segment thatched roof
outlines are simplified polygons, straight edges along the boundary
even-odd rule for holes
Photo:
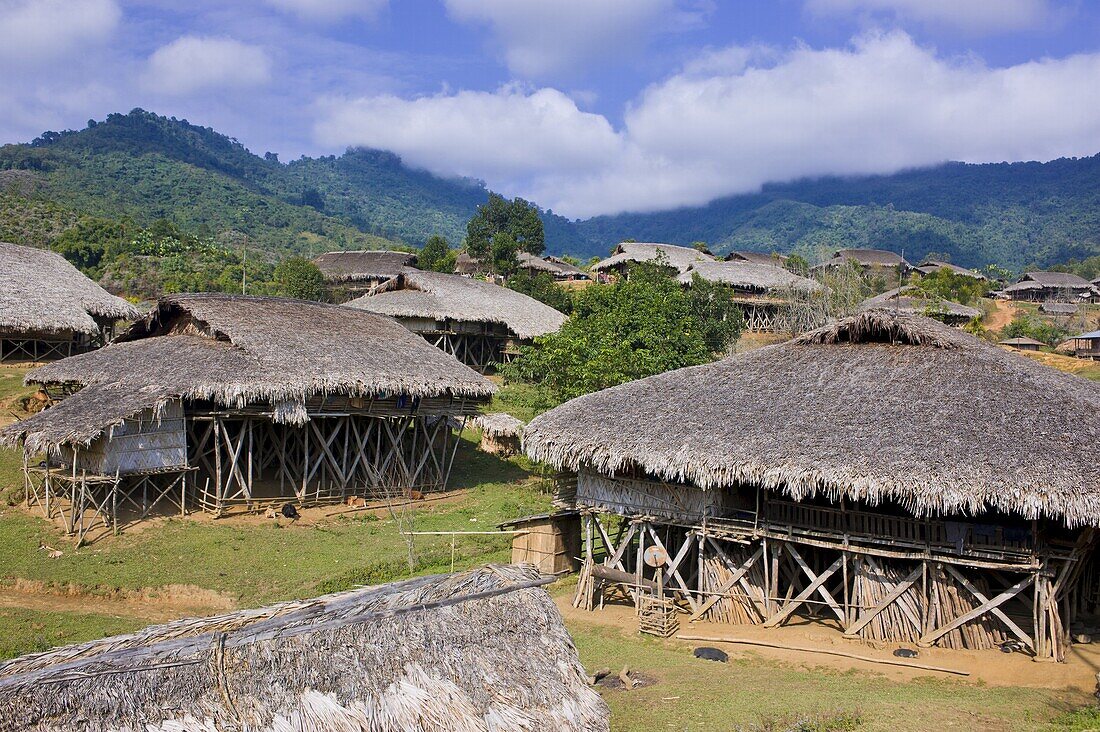
[[[1030,346],[1045,347],[1047,344],[1032,338],[1026,337],[1015,337],[1002,340],[998,342],[999,345],[1014,346]]]
[[[1076,314],[1079,310],[1078,304],[1072,303],[1066,303],[1044,302],[1039,305],[1039,311],[1044,313],[1058,315],[1071,315]]]
[[[986,276],[974,270],[964,268],[951,263],[937,260],[927,260],[914,269],[924,274],[931,274],[942,269],[946,269],[956,274],[962,275],[981,280],[987,280]]]
[[[95,318],[110,320],[137,318],[140,313],[123,299],[112,295],[83,274],[60,255],[46,250],[0,242],[0,315],[0,331],[31,332],[75,332],[98,336],[101,329]]]
[[[663,255],[667,261],[668,265],[682,272],[694,263],[702,261],[710,261],[715,260],[713,256],[690,247],[659,243],[645,243],[623,242],[618,245],[611,256],[597,263],[590,268],[594,271],[606,270],[628,262],[645,262],[654,260]]]
[[[1018,357],[932,319],[875,311],[861,313],[792,340],[706,365],[673,371],[577,398],[534,419],[525,430],[524,445],[529,456],[563,470],[589,469],[606,475],[636,467],[662,480],[688,482],[705,489],[754,484],[801,499],[820,494],[875,503],[891,499],[915,514],[978,512],[992,508],[1028,517],[1053,516],[1071,525],[1100,525],[1100,465],[1095,450],[1100,441],[1100,385]]]
[[[547,256],[545,259],[556,266],[560,274],[566,275],[581,276],[588,278],[592,277],[588,272],[562,258],[554,256]]]
[[[679,275],[678,280],[684,284],[690,284],[694,275],[699,275],[703,280],[726,285],[739,289],[763,292],[777,292],[781,293],[786,291],[817,292],[823,289],[821,284],[815,280],[799,276],[773,263],[760,264],[743,260],[707,261],[693,263],[686,271]]]
[[[588,686],[575,647],[536,569],[529,565],[487,567],[458,574],[426,577],[207,618],[180,620],[125,635],[47,651],[0,664],[0,728],[14,732],[206,732],[247,729],[251,732],[366,732],[399,730],[493,732],[508,730],[609,730],[609,710],[598,694]]]
[[[473,421],[473,426],[484,433],[494,437],[517,437],[522,433],[524,422],[506,413],[498,412],[478,415]]]
[[[455,265],[455,273],[460,274],[474,274],[483,269],[480,260],[470,255],[466,251],[457,253]]]
[[[1082,288],[1087,289],[1091,287],[1091,283],[1076,274],[1063,272],[1036,271],[1024,273],[1017,284],[1032,282],[1046,288]]]
[[[525,339],[557,331],[566,320],[565,315],[535,299],[513,290],[480,280],[442,273],[429,272],[406,268],[392,284],[349,302],[346,306],[395,317],[424,318],[470,322],[500,323],[520,338]]]
[[[163,298],[151,312],[111,344],[99,350],[54,362],[28,373],[28,383],[74,383],[87,387],[58,405],[1,430],[0,442],[12,443],[24,437],[30,450],[61,444],[87,444],[108,429],[144,409],[161,407],[169,399],[208,399],[232,408],[259,401],[275,404],[275,421],[298,423],[308,420],[303,403],[312,396],[337,393],[365,397],[405,394],[414,397],[447,396],[485,398],[496,388],[480,375],[393,321],[361,310],[280,298],[216,295],[176,295]]]
[[[862,302],[861,309],[885,309],[915,315],[947,316],[953,319],[971,319],[984,315],[980,309],[943,299],[930,299],[923,297],[919,290],[912,286],[903,286],[870,298]]]
[[[902,256],[894,252],[885,250],[852,248],[838,250],[834,253],[832,258],[818,266],[831,266],[840,262],[848,260],[853,261],[863,267],[901,267],[908,270],[911,266]]]
[[[335,283],[361,281],[397,276],[402,267],[414,265],[416,261],[416,255],[406,252],[379,250],[369,251],[337,251],[324,253],[312,261],[321,271],[326,281]]]
[[[724,257],[726,261],[744,261],[752,263],[774,265],[780,266],[788,259],[787,255],[754,251],[737,250],[739,251],[732,251]]]
[[[557,266],[543,258],[527,252],[521,251],[517,253],[517,258],[520,268],[549,273],[553,274],[559,272],[559,268]]]
[[[1085,340],[1095,340],[1100,339],[1100,330],[1084,333],[1078,335],[1072,336],[1072,339]]]

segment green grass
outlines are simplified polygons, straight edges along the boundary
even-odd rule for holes
[[[499,392],[495,395],[487,411],[494,412],[505,412],[523,421],[528,422],[542,412],[555,405],[544,388],[529,384],[513,382],[501,385]]]
[[[690,647],[623,632],[616,628],[573,622],[569,627],[586,668],[610,667],[614,673],[626,665],[632,670],[656,679],[654,685],[633,690],[609,689],[600,690],[612,710],[613,730],[620,732],[659,730],[803,729],[810,730],[941,730],[945,728],[995,730],[1051,729],[1051,720],[1064,718],[1089,700],[1083,692],[991,686],[929,677],[901,683],[878,673],[787,665],[750,653],[732,653],[728,665],[693,658]]]
[[[95,614],[73,613],[47,613],[19,608],[0,608],[0,659],[7,659],[27,653],[47,650],[54,646],[70,644],[133,631],[147,624],[137,619]]]

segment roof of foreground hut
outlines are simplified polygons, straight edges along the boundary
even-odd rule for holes
[[[0,282],[0,330],[51,332],[71,331],[95,335],[101,331],[95,317],[113,320],[137,318],[140,313],[128,302],[110,294],[78,270],[59,254],[41,249],[0,242],[0,268],[3,272]]]
[[[350,307],[396,317],[410,317],[469,322],[486,322],[503,324],[519,338],[529,338],[557,331],[566,320],[566,316],[555,309],[522,293],[484,281],[448,274],[405,268],[392,285],[383,287],[345,304]]]
[[[983,313],[980,309],[943,299],[929,299],[923,296],[915,286],[902,286],[863,301],[861,307],[865,309],[881,309],[896,310],[903,313],[921,315],[927,314],[933,316],[940,314],[962,318],[982,317]]]
[[[693,275],[697,274],[704,280],[737,288],[767,292],[780,292],[791,290],[806,292],[816,292],[823,289],[821,284],[815,280],[797,275],[772,263],[763,264],[740,260],[708,261],[696,262],[678,276],[678,280],[684,284],[691,284]]]
[[[1095,456],[1100,439],[1100,385],[1018,357],[931,319],[872,309],[791,340],[702,366],[672,371],[577,398],[534,419],[525,430],[524,443],[529,456],[560,469],[588,469],[607,474],[636,467],[662,480],[689,482],[706,489],[743,484],[758,485],[800,499],[819,494],[872,502],[895,500],[917,515],[981,511],[990,507],[1028,517],[1057,516],[1070,525],[1100,525],[1100,465]],[[1026,425],[1026,429],[1005,429],[1004,425]]]
[[[181,620],[124,635],[34,654],[0,664],[0,728],[14,732],[97,732],[248,729],[254,732],[356,730],[608,730],[609,710],[598,694],[588,686],[575,647],[537,570],[530,565],[490,566],[457,574],[425,577],[213,617]]]
[[[87,444],[123,419],[176,398],[209,399],[232,408],[260,400],[275,404],[275,420],[295,424],[306,421],[304,402],[312,396],[337,393],[367,397],[383,395],[488,397],[496,388],[483,377],[393,321],[368,312],[324,304],[278,298],[205,294],[167,296],[147,315],[105,348],[58,361],[29,372],[28,383],[74,383],[87,387],[59,404],[0,431],[0,442],[14,442],[23,437],[30,450],[60,444]]]
[[[663,255],[670,266],[682,272],[695,262],[715,260],[713,256],[709,254],[690,247],[659,243],[647,243],[623,242],[618,245],[611,256],[595,264],[591,268],[594,272],[612,268],[620,264],[631,262],[644,262],[653,260]]]
[[[416,260],[416,255],[406,252],[379,250],[369,251],[337,251],[324,253],[314,259],[313,263],[319,268],[327,282],[346,282],[361,281],[396,276],[402,267],[414,264]]]

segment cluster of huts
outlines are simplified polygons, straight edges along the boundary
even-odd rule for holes
[[[516,521],[518,559],[536,558],[545,573],[581,564],[575,604],[591,610],[616,600],[632,603],[646,629],[667,632],[681,622],[704,621],[780,626],[796,620],[829,623],[849,637],[890,643],[1023,651],[1041,659],[1064,660],[1081,617],[1100,607],[1096,528],[1100,527],[1100,386],[1011,354],[917,312],[906,289],[894,290],[859,313],[777,345],[621,385],[567,402],[524,425],[505,415],[482,414],[496,387],[476,370],[505,359],[513,344],[559,328],[565,316],[518,293],[471,278],[417,270],[407,258],[329,257],[332,282],[362,283],[362,295],[341,306],[274,298],[203,294],[165,296],[143,315],[75,277],[62,298],[12,290],[1,304],[18,301],[6,331],[80,343],[77,308],[103,339],[118,318],[134,321],[107,345],[38,367],[27,376],[57,399],[53,406],[0,431],[0,441],[23,444],[28,501],[62,516],[74,535],[164,507],[213,511],[289,500],[304,504],[445,488],[463,424],[475,419],[491,452],[519,450],[558,471],[555,512]],[[589,687],[539,570],[527,565],[487,568],[146,629],[136,634],[28,656],[0,665],[0,726],[15,729],[366,729],[403,727],[493,729],[607,729],[607,708]],[[626,242],[592,271],[629,276],[628,262],[657,260],[688,286],[700,279],[723,284],[761,313],[754,327],[767,328],[767,308],[796,292],[815,293],[821,284],[785,269],[782,259],[740,251],[721,261],[703,250]],[[859,267],[901,267],[894,259],[849,249]],[[49,319],[59,309],[74,319],[57,326]],[[36,254],[15,251],[14,260],[29,263]],[[59,273],[75,273],[45,255]]]

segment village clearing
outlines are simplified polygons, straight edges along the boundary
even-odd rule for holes
[[[548,509],[549,497],[542,480],[525,458],[503,460],[475,451],[472,433],[461,446],[450,493],[406,507],[381,505],[353,511],[341,506],[307,509],[296,523],[253,515],[214,520],[202,515],[154,519],[116,536],[104,535],[79,550],[52,525],[14,501],[21,483],[19,457],[14,450],[0,450],[0,592],[0,658],[132,630],[176,617],[206,614],[408,577],[408,546],[398,531],[491,531],[500,520]],[[584,613],[570,607],[575,580],[567,579],[552,588],[587,670],[627,668],[645,683],[630,691],[612,683],[599,689],[612,708],[612,730],[782,730],[1100,729],[1100,716],[1087,711],[1100,658],[1090,647],[1066,665],[1036,665],[1017,653],[927,651],[929,663],[968,669],[973,676],[960,678],[803,653],[727,645],[728,665],[694,658],[691,650],[701,643],[639,637],[631,608],[610,608],[603,613]],[[438,573],[510,558],[507,537],[464,534],[452,541],[447,536],[417,536],[412,574]],[[797,645],[824,644],[859,653],[886,656],[888,651],[843,641],[808,623],[775,630],[699,624],[684,633],[764,638]],[[16,418],[24,371],[4,366],[0,370],[0,423]],[[496,405],[529,420],[538,395],[508,388]]]

